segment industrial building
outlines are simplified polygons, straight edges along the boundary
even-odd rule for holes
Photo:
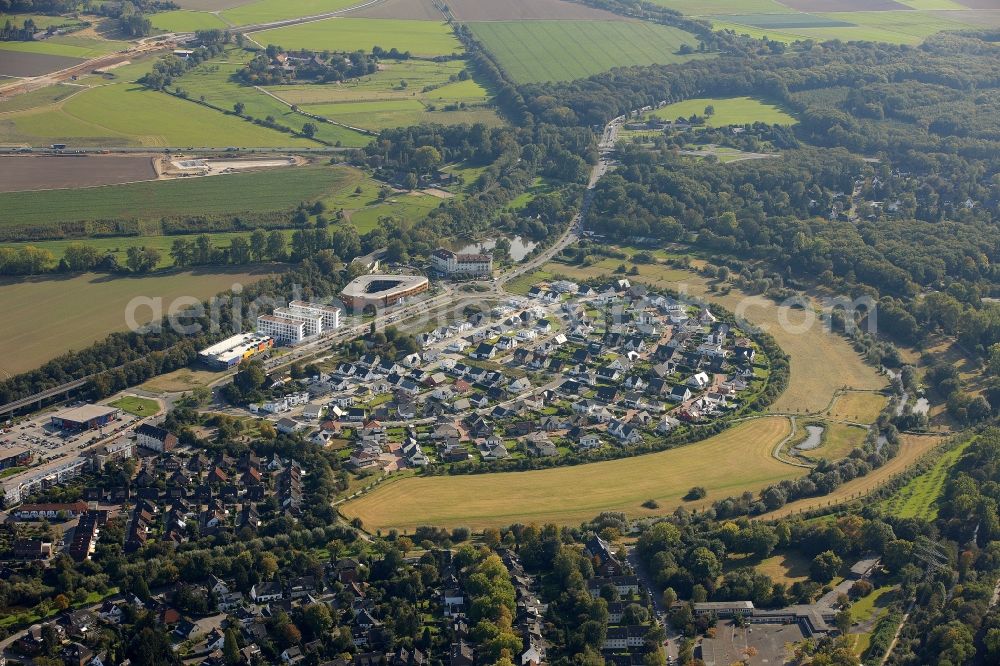
[[[62,430],[83,431],[101,428],[111,423],[121,416],[121,410],[110,406],[88,404],[60,411],[51,417],[51,424],[56,428]]]
[[[266,351],[274,346],[274,340],[266,335],[255,333],[241,333],[226,339],[199,352],[199,359],[213,369],[227,369],[239,365],[243,360]]]
[[[29,465],[33,458],[32,452],[28,449],[19,446],[15,446],[0,452],[0,470],[3,470],[15,467],[21,467]]]
[[[335,329],[340,326],[340,309],[336,307],[310,303],[303,301],[291,301],[287,307],[275,309],[271,315],[259,315],[257,322],[258,333],[270,336],[282,343],[294,344],[306,339]]]
[[[396,275],[372,274],[358,277],[345,286],[341,294],[342,299],[347,307],[360,311],[368,307],[382,308],[397,304],[406,299],[429,290],[429,282],[426,277],[417,275]]]
[[[491,255],[485,254],[459,254],[443,248],[439,248],[430,255],[432,268],[441,274],[458,277],[488,277],[492,275],[493,269],[493,259]]]

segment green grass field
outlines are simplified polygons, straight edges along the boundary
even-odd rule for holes
[[[126,307],[136,297],[162,298],[164,314],[174,298],[192,296],[202,300],[230,288],[235,284],[249,284],[267,275],[267,271],[249,273],[243,268],[234,270],[217,269],[135,277],[118,277],[90,274],[68,277],[22,278],[0,282],[0,300],[6,309],[6,316],[0,319],[0,376],[28,371],[71,349],[81,349],[114,331],[127,330]],[[135,311],[137,323],[147,323],[151,317],[150,309],[146,308]],[[58,322],[53,322],[52,313],[58,313]]]
[[[57,84],[0,100],[0,114],[22,111],[52,105],[64,99],[73,94],[82,91],[79,87],[63,84]]]
[[[933,521],[937,516],[937,502],[942,496],[949,469],[956,463],[971,443],[971,439],[940,455],[928,470],[915,477],[879,505],[894,516],[905,518],[915,517]]]
[[[13,113],[0,117],[0,143],[26,143],[35,145],[57,142],[91,145],[119,146],[124,145],[194,147],[212,146],[263,147],[310,147],[319,145],[312,141],[256,125],[231,115],[226,115],[193,102],[131,84],[119,83],[91,88],[56,106]]]
[[[274,44],[289,49],[348,51],[360,50],[369,51],[376,45],[388,50],[394,48],[421,56],[449,55],[463,52],[463,47],[445,22],[405,20],[354,18],[333,18],[320,21],[263,31],[252,35],[255,40],[263,44]]]
[[[681,55],[676,52],[683,44],[697,48],[698,41],[695,36],[677,28],[647,23],[623,21],[554,21],[505,21],[470,23],[475,35],[495,55],[511,77],[521,83],[572,80],[589,76],[620,66],[662,64],[686,61],[701,55]]]
[[[782,125],[792,125],[797,122],[796,118],[788,112],[776,105],[748,97],[738,97],[734,98],[696,98],[668,105],[650,112],[647,116],[668,120],[675,120],[680,117],[687,118],[693,115],[705,116],[705,124],[710,127],[747,124],[757,122]],[[714,114],[706,117],[705,112],[707,106],[714,106]]]
[[[429,110],[425,104],[415,99],[351,102],[310,105],[302,108],[311,113],[356,127],[372,130],[414,125],[425,123],[456,124],[466,123],[470,124],[479,122],[489,125],[498,125],[503,122],[492,109],[484,107],[470,107],[448,111],[441,109]]]
[[[690,15],[705,15],[751,13],[769,13],[788,12],[788,8],[772,0],[650,0],[655,4]]]
[[[154,13],[150,17],[155,28],[169,32],[193,32],[198,30],[225,29],[228,24],[217,15],[212,13],[181,10]]]
[[[361,178],[360,172],[350,168],[324,166],[280,169],[241,174],[234,174],[182,180],[158,181],[71,190],[0,193],[0,226],[42,225],[55,221],[87,220],[137,217],[152,220],[171,216],[256,211],[260,212],[289,210],[301,202],[331,196],[342,190],[353,188]]]
[[[752,21],[758,25],[748,25],[738,21],[739,16],[730,17],[722,15],[711,17],[714,29],[730,29],[739,34],[746,34],[758,38],[765,36],[773,40],[789,43],[810,39],[818,41],[837,39],[844,41],[877,41],[898,44],[917,44],[936,32],[947,30],[964,30],[977,27],[975,17],[971,14],[969,20],[963,20],[961,13],[950,13],[946,15],[936,11],[915,10],[911,11],[879,11],[833,12],[814,14],[815,18],[848,23],[853,25],[842,27],[798,27],[784,23],[775,27],[760,27],[760,20]]]
[[[661,507],[654,513],[665,514],[686,503],[681,498],[694,484],[708,488],[708,496],[702,504],[746,490],[753,492],[773,482],[799,476],[805,471],[782,463],[771,457],[771,448],[789,433],[788,418],[770,417],[744,423],[707,440],[668,451],[605,462],[525,472],[407,478],[383,484],[375,490],[340,507],[344,516],[361,518],[367,530],[394,528],[411,529],[421,525],[484,527],[509,525],[513,522],[579,524],[606,510],[622,511],[632,517],[654,514],[640,505],[649,498],[655,499]]]
[[[243,103],[245,107],[244,114],[261,120],[271,115],[280,124],[298,130],[308,121],[317,126],[316,137],[329,143],[352,147],[362,147],[372,140],[370,136],[335,125],[317,122],[306,116],[292,111],[290,106],[251,86],[242,85],[232,79],[233,74],[243,69],[244,63],[252,59],[254,53],[235,48],[231,48],[218,58],[204,62],[177,79],[177,84],[187,92],[191,99],[202,100],[226,111],[232,110],[236,103]]]
[[[130,45],[126,42],[71,35],[54,36],[41,41],[23,42],[0,42],[0,51],[6,50],[30,53],[38,53],[87,59],[109,54],[126,48]]]
[[[80,27],[86,24],[82,21],[71,17],[57,16],[51,16],[43,14],[21,13],[6,13],[0,12],[0,24],[4,24],[9,20],[16,25],[22,25],[26,19],[31,19],[37,28],[42,29],[46,29],[51,26],[62,27]]]
[[[396,193],[383,200],[377,198],[382,185],[370,178],[360,178],[349,187],[340,188],[323,199],[329,211],[344,210],[348,218],[361,234],[376,227],[381,217],[392,217],[411,224],[425,217],[428,212],[441,204],[441,199],[430,195],[418,193]]]
[[[109,404],[131,414],[141,417],[146,417],[154,415],[160,411],[160,405],[154,400],[137,396],[131,395],[124,397]]]
[[[267,23],[293,18],[312,16],[340,10],[360,4],[359,0],[296,0],[292,3],[288,0],[260,0],[221,12],[221,16],[232,25],[239,26]]]

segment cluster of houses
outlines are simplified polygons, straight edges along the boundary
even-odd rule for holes
[[[520,635],[522,642],[520,655],[512,655],[513,662],[522,666],[538,666],[546,661],[547,643],[543,636],[544,616],[548,607],[539,600],[535,578],[526,572],[516,553],[510,550],[503,550],[500,557],[508,571],[515,590],[516,612],[513,622],[513,628]],[[441,604],[445,621],[450,624],[451,649],[449,666],[473,666],[477,664],[475,644],[470,636],[470,628],[467,622],[466,612],[470,603],[458,577],[451,565],[448,557],[442,575],[443,587],[441,595]]]
[[[595,563],[595,576],[587,581],[588,592],[594,597],[601,596],[610,588],[614,589],[615,600],[608,602],[609,623],[601,653],[607,663],[629,666],[644,663],[643,657],[648,649],[646,638],[652,626],[648,621],[644,624],[629,623],[625,610],[631,605],[641,605],[640,592],[642,588],[639,578],[632,574],[628,565],[614,551],[610,543],[596,535],[587,541],[584,547],[586,552]]]
[[[348,464],[355,470],[394,469],[477,459],[486,463],[511,457],[551,457],[568,450],[585,451],[607,446],[632,447],[667,433],[683,424],[717,419],[738,408],[754,388],[758,355],[756,343],[708,310],[618,280],[598,288],[562,280],[533,286],[527,298],[425,333],[418,341],[422,349],[394,360],[374,352],[337,363],[330,371],[309,379],[283,397],[251,408],[252,412],[278,415],[277,430],[288,433],[309,430],[311,440],[322,447],[345,439],[354,440]]]

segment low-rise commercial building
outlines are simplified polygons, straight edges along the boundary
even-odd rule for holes
[[[199,359],[211,368],[223,370],[237,366],[244,360],[264,352],[273,347],[274,341],[271,337],[257,333],[241,333],[226,339],[199,352]]]

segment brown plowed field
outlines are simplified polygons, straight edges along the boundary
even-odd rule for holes
[[[446,3],[456,18],[462,21],[552,20],[558,19],[569,20],[577,19],[586,20],[626,20],[622,17],[610,12],[562,0],[450,0]]]
[[[38,76],[64,69],[85,61],[77,58],[47,54],[3,50],[0,59],[0,74],[15,77],[29,77]]]
[[[156,175],[150,156],[120,156],[72,155],[32,156],[0,156],[0,191],[7,192],[87,187],[116,184],[156,179]]]
[[[885,11],[912,10],[912,7],[890,0],[782,0],[782,4],[799,11],[806,12],[843,12],[866,11]]]

